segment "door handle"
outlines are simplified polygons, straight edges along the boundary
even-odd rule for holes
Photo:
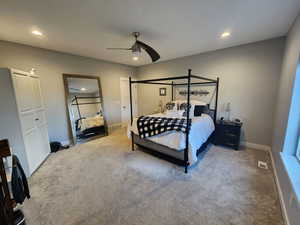
[[[36,118],[35,121],[39,121],[39,118]]]

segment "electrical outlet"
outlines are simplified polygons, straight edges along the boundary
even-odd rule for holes
[[[258,161],[258,167],[262,169],[266,169],[267,170],[268,169],[268,165],[267,162],[262,161]]]

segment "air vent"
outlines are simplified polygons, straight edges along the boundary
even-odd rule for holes
[[[264,169],[267,170],[268,169],[268,165],[267,162],[262,161],[258,161],[258,168]]]

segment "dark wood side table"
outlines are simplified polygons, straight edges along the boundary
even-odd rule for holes
[[[0,219],[1,225],[3,224],[8,225],[13,225],[13,199],[12,201],[7,181],[6,173],[3,161],[3,158],[7,157],[11,155],[8,140],[0,140]]]
[[[240,143],[240,139],[242,123],[238,123],[230,121],[223,121],[219,120],[216,124],[216,128],[214,142],[215,145],[223,145],[232,148],[236,150],[239,150]]]

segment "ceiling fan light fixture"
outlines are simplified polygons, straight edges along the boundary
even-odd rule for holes
[[[132,52],[133,56],[132,54],[132,58],[134,61],[138,61],[139,60],[140,52],[138,51],[134,51]]]
[[[140,35],[140,33],[139,32],[135,32],[131,34],[133,35],[135,39],[135,43],[129,48],[107,48],[110,50],[128,50],[132,51],[133,56],[132,57],[133,60],[135,61],[139,60],[139,57],[141,53],[141,50],[144,50],[150,57],[153,63],[160,59],[160,56],[153,48],[146,44],[138,40],[138,38]]]

